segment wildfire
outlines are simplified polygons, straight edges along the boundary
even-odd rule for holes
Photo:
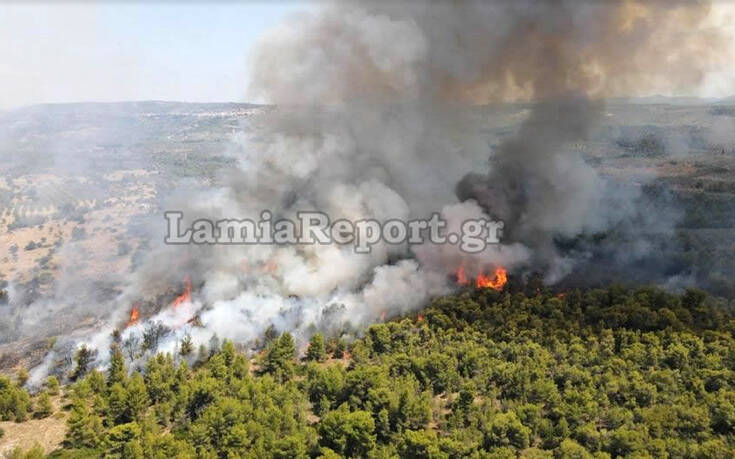
[[[487,276],[483,275],[478,275],[476,279],[476,288],[491,288],[498,291],[502,290],[507,282],[507,274],[506,270],[501,267],[496,268],[494,273],[494,277]]]
[[[478,288],[490,288],[501,291],[507,282],[507,272],[502,266],[495,269],[493,276],[481,274],[477,275],[475,282],[475,286]],[[466,276],[463,265],[456,270],[456,277],[458,285],[469,285],[470,283]]]
[[[417,321],[418,323],[423,322],[424,318],[422,314],[418,314]]]
[[[138,322],[139,318],[139,309],[137,303],[133,306],[133,307],[130,313],[130,316],[128,322],[126,323],[126,327],[128,327]]]
[[[184,303],[190,302],[191,298],[191,279],[187,276],[185,280],[185,288],[184,292],[175,299],[172,303],[172,307],[177,307]]]
[[[469,283],[465,274],[464,267],[460,266],[457,270],[456,274],[457,282],[460,285],[466,285]]]

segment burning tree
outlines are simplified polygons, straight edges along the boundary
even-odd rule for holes
[[[488,288],[500,291],[504,288],[508,280],[507,275],[507,271],[501,267],[496,267],[492,276],[481,273],[476,276],[474,284],[476,288]],[[457,269],[456,276],[457,285],[458,284],[463,286],[471,284],[467,277],[463,266],[461,266]]]

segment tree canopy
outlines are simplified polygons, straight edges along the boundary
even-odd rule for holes
[[[604,289],[565,292],[469,290],[435,300],[418,315],[369,326],[360,339],[347,340],[315,333],[299,361],[294,337],[286,333],[269,338],[264,352],[251,360],[229,340],[221,342],[192,368],[186,355],[160,354],[150,359],[143,370],[130,373],[118,348],[114,348],[108,373],[89,372],[66,390],[70,399],[67,440],[54,457],[251,457],[255,458],[358,457],[453,458],[476,457],[732,457],[735,453],[735,324],[731,304],[693,289],[677,296],[652,287],[630,290],[615,286]],[[27,394],[9,379],[0,379],[0,414],[5,419],[22,420],[27,418]]]

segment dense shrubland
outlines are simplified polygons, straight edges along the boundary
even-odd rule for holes
[[[52,457],[267,457],[403,457],[408,458],[511,457],[678,457],[725,458],[735,456],[735,325],[730,304],[693,289],[677,296],[652,288],[628,290],[619,287],[557,294],[532,286],[510,286],[511,292],[469,290],[433,301],[420,315],[370,326],[361,339],[350,342],[315,334],[300,360],[291,335],[270,336],[263,352],[250,360],[230,342],[213,343],[195,358],[158,354],[140,371],[128,372],[122,351],[114,347],[107,372],[89,371],[66,389],[68,428],[65,444]],[[34,414],[17,408],[28,395],[8,380],[0,380],[0,416],[20,421]],[[45,393],[59,390],[53,380]]]

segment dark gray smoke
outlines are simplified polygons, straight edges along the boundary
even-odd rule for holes
[[[653,205],[639,185],[611,183],[587,164],[573,143],[585,140],[604,112],[602,98],[691,91],[709,71],[725,63],[729,43],[723,31],[709,25],[711,6],[708,2],[653,2],[631,1],[589,2],[562,1],[487,1],[342,4],[284,27],[266,39],[255,63],[254,85],[259,94],[276,103],[335,106],[336,120],[323,120],[315,130],[327,133],[337,124],[349,126],[348,137],[362,156],[379,155],[379,164],[387,165],[389,180],[379,178],[404,198],[413,214],[452,200],[447,195],[447,182],[456,183],[457,167],[486,150],[477,120],[466,115],[470,106],[499,101],[529,100],[526,118],[518,132],[486,156],[490,158],[490,172],[470,172],[455,185],[459,201],[474,200],[489,214],[506,222],[506,237],[531,249],[526,263],[552,281],[563,277],[578,261],[595,255],[586,238],[613,230],[615,234],[596,246],[626,245],[626,255],[617,255],[618,261],[634,262],[654,247],[647,235],[670,231],[677,217],[677,210]],[[365,179],[370,170],[357,163],[347,167],[349,181]],[[303,131],[304,123],[274,123],[283,136]],[[437,256],[418,250],[425,265]],[[407,137],[413,141],[398,148],[389,148]],[[440,265],[457,264],[456,254],[450,262],[443,256]],[[503,263],[489,254],[485,264]]]
[[[573,144],[584,139],[599,117],[606,97],[682,92],[693,89],[710,70],[723,63],[726,40],[723,31],[709,27],[709,3],[691,2],[541,0],[537,1],[348,2],[325,6],[315,13],[292,19],[262,38],[253,62],[252,94],[279,106],[236,139],[231,153],[237,161],[225,187],[198,193],[175,205],[190,218],[257,218],[264,208],[278,217],[294,217],[299,210],[322,210],[335,219],[411,219],[441,212],[453,228],[468,218],[496,216],[506,221],[507,242],[471,256],[450,245],[409,247],[378,244],[370,255],[356,254],[352,247],[331,245],[293,246],[155,247],[112,308],[110,329],[125,319],[132,301],[153,295],[173,278],[190,275],[196,288],[190,303],[174,311],[168,308],[151,318],[165,323],[172,331],[159,348],[171,351],[184,333],[191,333],[197,343],[206,343],[213,334],[245,343],[258,337],[269,325],[304,336],[313,328],[361,326],[382,316],[403,313],[452,288],[451,274],[462,265],[470,276],[502,264],[511,271],[529,268],[544,271],[548,280],[559,280],[581,260],[594,256],[594,235],[609,232],[603,245],[620,240],[628,258],[651,249],[645,238],[635,238],[638,225],[670,226],[670,215],[645,206],[641,189],[610,182],[588,165]],[[521,128],[493,150],[484,131],[482,104],[524,100],[514,115],[523,119]],[[96,347],[105,346],[109,328],[87,341]],[[141,331],[142,324],[125,329],[123,340]],[[200,327],[186,322],[195,313]]]

